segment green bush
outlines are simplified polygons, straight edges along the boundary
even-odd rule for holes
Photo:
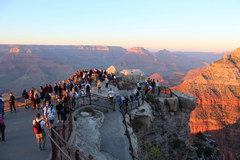
[[[159,102],[159,101],[155,96],[151,94],[147,94],[145,98],[145,101],[149,103],[156,104],[160,103]]]
[[[83,112],[93,113],[93,111],[94,113],[93,108],[89,107],[87,107],[83,109]]]
[[[148,142],[142,142],[141,144],[140,142],[140,147],[143,154],[145,154],[147,158],[143,159],[146,160],[157,160],[164,157],[164,155],[162,151],[161,146],[160,144],[151,144]]]

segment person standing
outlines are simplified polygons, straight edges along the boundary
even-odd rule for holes
[[[100,80],[98,80],[97,83],[98,93],[101,93],[101,89],[102,85]]]
[[[15,100],[15,98],[12,92],[10,92],[10,97],[9,101],[11,113],[13,112],[13,108],[15,113],[16,113]]]
[[[48,100],[45,104],[45,106],[43,108],[43,112],[46,123],[46,127],[50,126],[49,125],[48,116],[48,111],[47,113],[49,106],[50,108]]]
[[[63,110],[63,105],[60,99],[58,99],[56,103],[57,116],[58,120],[57,122],[61,122],[63,119],[63,112],[62,114]]]
[[[0,95],[0,101],[2,101],[2,106],[3,104],[2,109],[2,114],[1,112],[2,115],[2,119],[4,116],[4,97],[3,99],[2,95]]]
[[[105,82],[105,88],[108,88],[109,80],[107,76],[106,75]]]
[[[0,117],[0,139],[3,141],[5,141],[5,130],[6,126],[2,117]]]
[[[53,126],[54,121],[56,117],[56,111],[53,106],[52,103],[49,108],[48,106],[47,113],[49,125],[49,128],[52,128]]]
[[[27,89],[24,89],[22,95],[23,99],[24,97],[25,105],[26,110],[29,106],[29,96],[27,91],[25,90]]]
[[[0,94],[0,117],[2,117],[3,119],[4,113],[4,101],[2,97],[1,96]]]
[[[46,138],[46,134],[44,128],[45,122],[39,113],[37,113],[34,120],[33,121],[33,131],[36,137],[37,143],[40,150],[46,149],[45,148]]]
[[[115,94],[113,90],[112,89],[111,87],[108,93],[108,96],[110,100],[111,104],[115,103],[114,102],[114,98]]]

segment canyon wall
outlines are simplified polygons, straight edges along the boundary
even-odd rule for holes
[[[236,49],[228,55],[226,55],[221,59],[213,63],[204,69],[196,76],[191,79],[188,79],[178,86],[171,88],[179,91],[193,95],[197,100],[197,106],[195,110],[191,113],[190,123],[189,124],[191,128],[191,133],[196,133],[200,131],[205,132],[211,133],[214,139],[218,142],[220,146],[222,159],[233,159],[240,155],[239,145],[240,143],[240,138],[239,140],[240,132],[239,122],[240,116],[240,49]]]

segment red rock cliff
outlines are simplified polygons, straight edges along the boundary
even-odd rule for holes
[[[197,106],[195,110],[191,113],[190,123],[191,133],[196,133],[200,131],[204,132],[208,132],[212,134],[219,143],[222,150],[221,154],[223,159],[234,159],[240,152],[239,146],[240,140],[239,138],[240,134],[240,127],[239,123],[240,115],[240,48],[235,50],[230,54],[206,67],[203,71],[194,78],[185,80],[183,83],[173,88],[173,89],[193,95],[197,100]]]

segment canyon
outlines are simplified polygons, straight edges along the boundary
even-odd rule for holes
[[[206,56],[203,58],[199,55],[202,53],[192,53],[198,56],[189,56],[189,52],[171,52],[167,50],[161,50],[156,52],[152,52],[140,47],[135,47],[127,49],[119,46],[109,46],[87,45],[66,46],[48,45],[0,45],[0,61],[1,65],[0,70],[1,80],[0,89],[0,93],[8,92],[12,91],[19,95],[22,91],[22,88],[37,87],[42,84],[49,83],[53,83],[66,77],[73,73],[75,70],[87,68],[106,68],[113,65],[119,70],[126,69],[140,69],[148,76],[149,76],[155,73],[160,75],[169,85],[175,85],[181,83],[183,78],[188,71],[197,68],[205,67],[210,62],[218,59],[224,54],[207,53],[201,52]]]
[[[175,87],[172,87],[172,89],[176,90],[193,95],[197,100],[197,106],[195,110],[191,113],[190,123],[191,133],[195,134],[200,131],[211,134],[220,146],[221,152],[221,159],[234,159],[240,155],[240,138],[239,140],[240,132],[240,88],[240,50],[239,48],[226,55],[223,58],[217,61],[202,69],[198,69],[196,72],[192,71],[196,75],[188,78],[181,84]]]

